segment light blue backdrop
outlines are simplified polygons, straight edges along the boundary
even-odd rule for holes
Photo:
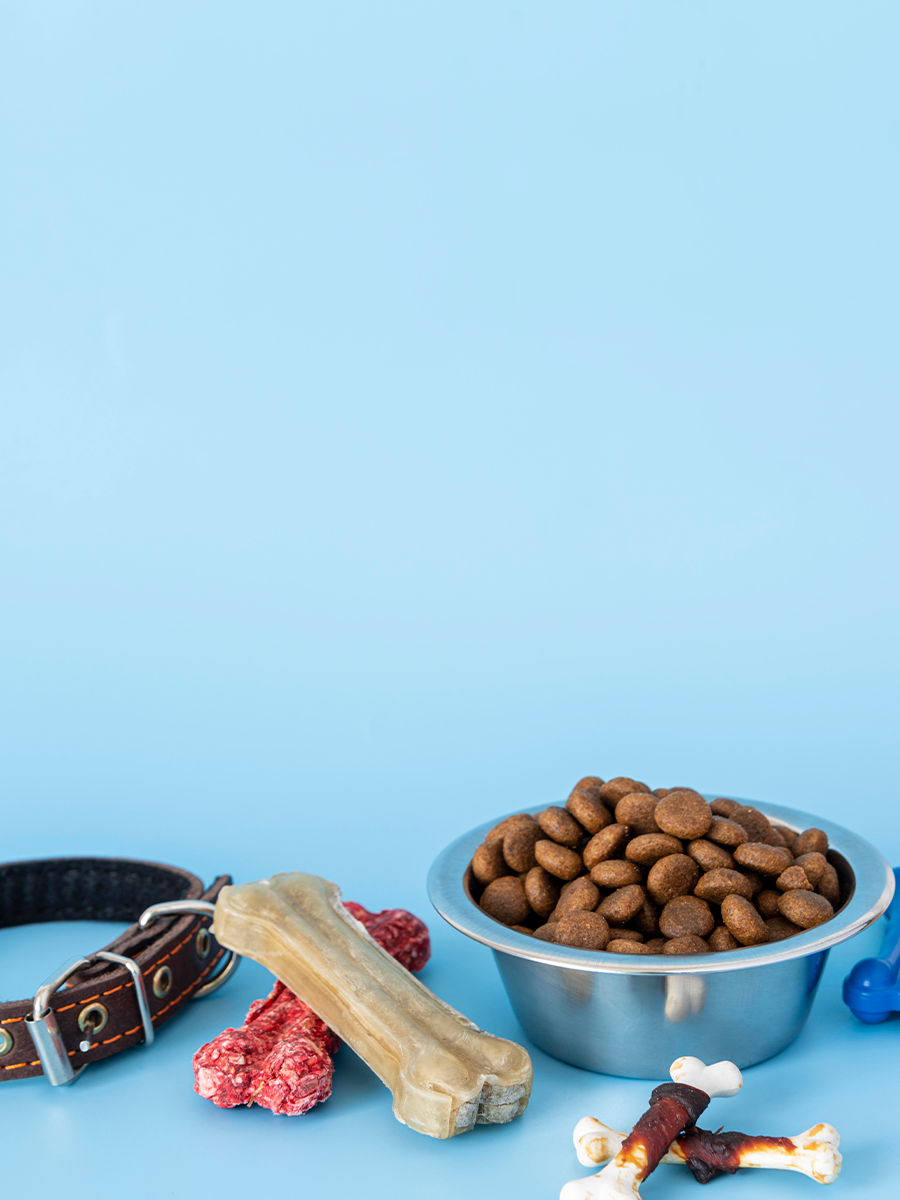
[[[432,921],[436,953],[425,982],[495,1033],[520,1036],[488,954],[431,919],[423,885],[428,864],[445,842],[495,813],[559,798],[582,773],[617,774],[788,803],[849,824],[900,864],[895,782],[897,643],[898,10],[894,3],[359,3],[85,3],[9,0],[0,41],[2,304],[2,858],[98,852],[148,857],[245,880],[289,868],[326,874],[368,907],[406,905]],[[437,1145],[396,1125],[381,1085],[345,1050],[331,1101],[302,1120],[216,1110],[192,1095],[189,1054],[266,989],[265,972],[247,963],[232,986],[165,1029],[153,1050],[110,1061],[58,1094],[37,1079],[0,1090],[4,1182],[19,1189],[56,1180],[72,1200],[94,1196],[99,1173],[134,1197],[274,1194],[452,1197],[474,1193],[551,1197],[579,1169],[567,1139],[585,1111],[627,1126],[642,1109],[649,1085],[582,1074],[537,1054],[534,1102],[522,1122]],[[879,939],[875,930],[832,957],[811,1026],[793,1050],[754,1072],[721,1121],[781,1135],[830,1119],[846,1136],[842,1196],[892,1197],[899,1026],[857,1027],[837,997],[842,973]],[[3,997],[24,996],[61,959],[100,943],[87,927],[0,933]],[[676,1170],[647,1184],[648,1194],[694,1195],[695,1184]],[[771,1200],[811,1192],[809,1180],[768,1174]],[[749,1175],[715,1185],[749,1197],[761,1183]]]

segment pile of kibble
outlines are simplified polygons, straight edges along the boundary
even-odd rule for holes
[[[559,945],[624,954],[684,954],[722,951],[779,941],[829,920],[842,902],[838,877],[827,857],[828,843],[824,831],[813,828],[800,833],[771,822],[759,810],[725,798],[709,802],[691,788],[655,789],[626,776],[605,781],[593,776],[579,780],[563,807],[551,806],[536,816],[522,813],[504,819],[488,833],[471,860],[475,898],[487,914],[522,934]]]

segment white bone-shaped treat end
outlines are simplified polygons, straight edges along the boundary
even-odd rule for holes
[[[578,1160],[581,1164],[588,1166],[601,1164],[615,1157],[620,1151],[626,1135],[591,1117],[584,1117],[577,1124],[573,1132],[573,1140]],[[687,1159],[675,1141],[663,1157],[660,1162],[683,1164]]]
[[[823,1184],[829,1184],[835,1181],[841,1173],[842,1157],[838,1149],[840,1142],[840,1135],[831,1124],[821,1123],[790,1139],[806,1157],[808,1172],[813,1179]]]
[[[674,1061],[670,1068],[670,1076],[673,1081],[696,1088],[712,1098],[732,1097],[740,1091],[743,1081],[741,1072],[733,1062],[725,1060],[708,1066],[696,1057],[685,1056]]]
[[[641,1200],[638,1188],[638,1168],[634,1163],[630,1163],[621,1168],[610,1162],[601,1172],[588,1177],[569,1181],[561,1189],[560,1200]]]
[[[573,1132],[573,1141],[578,1161],[583,1165],[588,1166],[600,1164],[615,1156],[619,1151],[623,1140],[620,1133],[592,1117],[584,1117],[577,1123]]]

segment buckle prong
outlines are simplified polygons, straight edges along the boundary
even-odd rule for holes
[[[144,1044],[149,1046],[154,1040],[154,1032],[145,984],[140,968],[134,960],[108,951],[99,951],[86,958],[77,955],[66,962],[41,985],[35,996],[32,1013],[24,1017],[47,1080],[52,1086],[67,1086],[76,1080],[87,1063],[75,1070],[61,1036],[55,1014],[49,1006],[50,997],[73,975],[89,967],[98,959],[125,967],[131,973],[144,1034]],[[93,1027],[83,1030],[85,1036],[79,1046],[83,1053],[90,1049]]]

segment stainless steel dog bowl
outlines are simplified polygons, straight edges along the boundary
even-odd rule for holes
[[[837,871],[842,889],[843,905],[829,922],[779,943],[699,956],[633,956],[583,951],[537,941],[504,926],[484,913],[472,898],[470,863],[475,849],[499,817],[459,837],[438,856],[429,872],[428,887],[433,906],[453,927],[491,948],[518,1021],[533,1044],[555,1057],[579,1067],[608,1074],[644,1078],[665,1078],[673,1059],[692,1054],[709,1063],[727,1058],[744,1067],[763,1061],[787,1047],[800,1033],[809,1013],[829,949],[864,930],[887,908],[894,890],[893,873],[885,860],[869,843],[839,825],[785,807],[740,800],[752,804],[774,821],[799,831],[815,825],[829,836],[829,858]]]

